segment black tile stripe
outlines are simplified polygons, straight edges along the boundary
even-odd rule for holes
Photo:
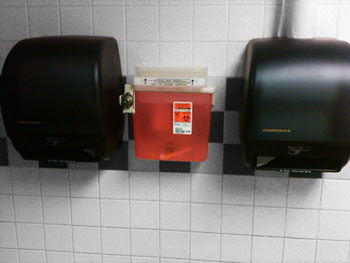
[[[254,175],[254,170],[246,167],[244,161],[243,149],[242,145],[238,144],[224,144],[224,153],[223,172],[224,174],[228,174],[247,175]]]
[[[39,161],[39,167],[42,168],[68,168],[68,163],[66,162],[59,162]]]
[[[243,149],[241,144],[224,144],[223,151],[223,162],[216,164],[217,161],[213,160],[212,159],[213,165],[219,165],[223,168],[223,174],[242,175],[254,175],[254,170],[246,167],[244,163]],[[226,84],[225,111],[241,111],[241,94],[243,79],[241,78],[228,78]],[[99,169],[120,170],[129,170],[128,159],[128,141],[123,141],[121,145],[114,154],[112,159],[108,161],[99,162]],[[224,111],[213,111],[211,115],[209,142],[223,144],[224,130]],[[162,172],[187,173],[191,173],[191,162],[159,161],[159,171]],[[8,166],[9,162],[7,142],[7,138],[0,138],[0,166]],[[67,163],[39,161],[39,167],[52,168],[67,168]],[[290,173],[290,177],[322,178],[322,173],[317,173],[305,174],[303,173]],[[128,132],[129,140],[134,140],[132,114],[128,114]],[[126,79],[124,76],[121,81],[125,83]]]
[[[225,110],[230,111],[239,111],[241,110],[241,106],[242,88],[243,78],[227,78],[226,87],[225,106]]]
[[[209,142],[216,143],[223,143],[224,123],[224,112],[211,112],[210,129],[209,138]]]
[[[128,143],[127,141],[123,141],[119,148],[116,151],[113,156],[111,160],[99,162],[99,169],[102,170],[128,170]]]
[[[9,166],[8,150],[7,143],[7,138],[3,137],[1,137],[0,140],[0,166]]]
[[[134,140],[133,126],[132,115],[133,114],[127,114],[128,120],[128,136],[129,140]]]
[[[323,176],[322,172],[316,172],[306,173],[290,172],[289,175],[290,177],[297,178],[322,178]]]
[[[160,161],[160,172],[165,172],[184,173],[190,173],[190,162],[182,162],[164,161]]]

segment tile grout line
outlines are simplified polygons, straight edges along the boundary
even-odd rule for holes
[[[128,0],[124,0],[124,6],[125,4],[124,11],[124,30],[125,48],[125,68],[126,72],[125,73],[126,77],[126,81],[127,83],[127,78],[129,74],[128,63],[129,65],[128,60],[129,60],[128,51],[129,42],[127,38],[127,31],[128,27],[127,22],[127,13],[128,15],[127,9],[127,5],[126,1]],[[128,114],[126,114],[125,118],[128,117]],[[128,135],[128,137],[128,142],[130,139]],[[129,129],[128,132],[129,134]],[[128,124],[129,126],[129,123]]]
[[[296,210],[315,211],[319,211],[319,208],[310,208],[290,206],[286,206],[290,210]],[[350,209],[321,209],[322,211],[327,212],[337,212],[350,213]],[[161,200],[161,203],[180,204],[189,204],[190,202],[186,201]],[[253,205],[240,204],[228,203],[222,203],[223,205],[239,207],[252,207]],[[40,197],[40,195],[21,195],[15,194],[17,195],[7,194],[0,194],[3,196],[26,197]],[[266,208],[285,208],[285,206],[278,206],[274,205],[270,206],[264,205],[256,205],[253,207]],[[152,199],[148,200],[140,199],[131,199],[132,201],[137,202],[158,202],[159,200]],[[127,201],[130,199],[116,198],[101,198],[101,200],[120,201]],[[43,197],[58,198],[62,198],[67,199],[71,198],[69,196],[49,195],[43,195]],[[191,202],[193,204],[212,205],[221,205],[217,202],[213,203],[209,202]],[[98,198],[88,197],[75,196],[70,199],[81,199],[94,200],[98,200]],[[11,222],[13,221],[0,220],[0,222]],[[37,222],[27,222],[35,224]],[[21,223],[27,223],[25,222],[18,222]],[[66,224],[59,224],[62,225],[68,225]]]
[[[223,188],[224,180],[224,176],[222,173],[221,178],[221,197],[220,214],[220,244],[219,246],[220,250],[219,261],[222,261],[222,249],[223,229],[222,224],[223,226]]]
[[[99,196],[99,213],[100,229],[100,237],[101,253],[101,261],[102,263],[104,262],[103,255],[103,242],[102,225],[102,215],[101,198],[101,184],[100,173],[98,169],[97,170],[98,176],[98,180]]]
[[[170,260],[183,261],[187,261],[187,263],[188,263],[188,259],[184,258],[176,257],[165,257],[162,259]],[[199,262],[218,263],[219,261],[204,259],[200,260],[190,261],[192,262]],[[134,257],[139,258],[154,259],[159,260],[159,258],[154,256],[150,256],[144,255],[142,256],[136,256]],[[127,255],[123,254],[113,254],[107,253],[104,255],[112,256],[123,257],[127,257]],[[32,249],[23,249],[23,251],[41,252],[44,250]],[[72,253],[68,251],[53,250],[49,252],[65,253],[72,254]],[[95,253],[84,252],[79,252],[79,254],[84,255],[99,255]],[[231,261],[221,261],[219,262],[231,263],[233,262]],[[7,248],[5,249],[12,250],[16,250],[13,248]]]
[[[44,243],[45,256],[45,260],[48,261],[47,254],[47,244],[46,231],[44,219],[44,210],[43,206],[44,206],[43,202],[42,189],[41,177],[40,168],[37,168],[38,170],[39,188],[41,196],[40,198],[41,204],[42,220],[43,224],[42,222],[43,231]]]
[[[192,214],[192,174],[190,174],[190,194],[189,211],[189,260],[193,259],[192,258],[192,240],[192,226],[191,222]]]
[[[263,0],[263,4],[262,17],[261,32],[261,38],[265,37],[264,36],[264,28],[265,20],[266,4],[266,0]]]
[[[163,257],[162,256],[161,249],[161,239],[162,241],[161,234],[161,181],[160,172],[158,172],[158,177],[159,175],[158,182],[159,184],[158,189],[159,193],[158,197],[159,199],[158,206],[158,210],[159,216],[158,214],[159,220],[159,224],[158,228],[159,234],[159,258]],[[158,1],[159,3],[159,0]]]
[[[98,167],[97,168],[98,186],[99,194],[98,192],[99,199],[98,205],[99,203],[99,227],[100,245],[100,258],[102,263],[104,262],[103,255],[103,243],[102,224],[102,217],[101,198],[101,190],[100,177],[100,173]],[[91,31],[93,37],[95,35],[94,20],[93,0],[90,0],[90,4],[91,20]]]
[[[167,232],[178,233],[190,233],[203,234],[216,235],[220,235],[220,232],[210,232],[192,231],[192,232],[181,230],[165,229],[163,230]],[[285,238],[293,240],[312,241],[317,241],[316,238],[294,237],[287,237]],[[320,241],[328,242],[349,243],[349,240],[329,239],[318,239]],[[252,237],[264,238],[268,238],[281,239],[284,237],[280,236],[260,235],[253,235]],[[251,237],[252,235],[246,234],[222,233],[225,235],[239,237]],[[46,251],[51,252],[60,252],[58,251],[67,252],[73,252],[70,250],[62,250],[50,249],[46,249]],[[135,228],[132,230],[141,231],[154,231],[158,229],[149,229]],[[94,252],[84,252],[82,251],[77,253],[86,254],[90,254],[99,255],[102,253]],[[24,248],[25,250],[40,251],[45,251],[44,249]],[[129,230],[129,228],[108,227],[104,227],[110,229],[122,229]],[[15,250],[18,248],[4,246],[0,249],[11,249]],[[128,256],[124,254],[103,253],[109,255],[113,255]],[[35,223],[19,223],[25,225],[39,225],[39,223],[33,224]],[[86,228],[96,228],[96,226],[80,226]],[[50,224],[52,226],[60,226],[62,225]],[[148,257],[153,257],[152,255]],[[143,255],[146,256],[148,255]]]
[[[58,0],[58,15],[59,31],[59,35],[62,36],[62,23],[61,12],[61,8],[60,1],[62,0]]]
[[[94,22],[93,24],[94,16],[92,1],[94,0],[90,0],[90,10],[91,18],[90,22],[91,28],[91,33],[93,37],[95,33],[94,30]]]
[[[340,18],[340,14],[341,4],[340,0],[338,0],[338,12],[336,25],[337,27],[336,33],[336,37],[339,38],[339,32]]]
[[[281,238],[284,236],[276,235],[255,235],[240,233],[224,232],[221,234],[233,236],[249,237],[253,236],[254,237]],[[216,235],[220,234],[220,231],[216,232],[202,231],[193,231],[173,229],[165,228],[166,229],[161,229],[167,232],[182,233],[190,233],[188,232],[199,234],[216,234]],[[316,238],[307,237],[287,236],[286,237],[287,239],[302,240],[312,240],[316,241]],[[349,240],[341,239],[329,239],[321,238],[317,240],[335,242],[349,242]],[[109,229],[129,230],[128,229],[130,228],[126,227],[104,226],[104,228]],[[152,231],[159,230],[156,228],[134,228],[131,230],[146,231]],[[72,225],[72,227],[76,226],[77,227],[92,228],[96,228],[99,226],[93,225]],[[35,226],[41,225],[41,223],[25,222],[18,222],[16,223]],[[46,224],[46,225],[51,226],[60,226],[64,227],[71,226],[69,225],[55,224],[51,223],[50,224]],[[12,224],[16,222],[0,222],[5,223]],[[56,250],[48,249],[46,250],[50,251],[54,251]],[[3,248],[11,249],[11,247],[5,247]],[[41,250],[39,249],[32,249],[35,250]],[[101,254],[99,253],[94,253],[97,254]]]
[[[128,203],[129,207],[128,211],[129,227],[129,251],[130,255],[129,256],[130,262],[132,262],[132,238],[131,221],[131,188],[130,171],[128,171],[128,196],[129,198]]]
[[[195,55],[195,43],[194,38],[195,32],[194,34],[195,30],[195,22],[194,24],[195,16],[195,9],[194,0],[192,0],[192,37],[191,41],[192,45],[192,66],[194,66],[194,62],[195,58],[194,53]]]
[[[289,190],[290,178],[287,178],[287,182],[286,197],[285,211],[284,228],[283,242],[282,253],[282,262],[284,262],[285,250],[285,244],[287,228],[287,222],[288,206]]]
[[[229,4],[228,0],[227,0],[226,7],[226,20],[227,18],[226,25],[226,50],[225,73],[225,78],[228,74],[228,59],[229,41],[229,30],[230,12],[231,8]],[[225,110],[223,111],[224,113],[223,128],[224,130],[225,114]],[[223,135],[223,145],[224,143],[224,133]],[[226,98],[226,93],[225,95],[225,100]],[[225,107],[227,105],[224,105],[224,109]],[[223,163],[222,165],[224,165]]]
[[[163,40],[159,41],[155,40],[125,40],[119,42],[139,43],[159,43],[157,42],[164,43],[183,43],[187,44],[194,43],[226,43],[247,44],[247,41],[245,40],[227,40],[229,41],[223,40],[199,40],[195,41],[177,40]],[[13,39],[1,40],[0,38],[0,43],[5,43],[18,41],[18,39]],[[221,77],[228,77],[225,75],[209,75],[208,77],[210,78]],[[238,77],[236,76],[231,76],[234,77]],[[128,75],[125,75],[125,76],[129,76]],[[132,76],[133,75],[129,75],[130,76]]]
[[[30,29],[29,20],[29,13],[28,4],[28,0],[25,0],[25,4],[26,8],[25,7],[26,17],[27,27],[28,37],[31,37]]]
[[[76,255],[74,243],[74,229],[73,220],[72,205],[71,182],[71,169],[68,169],[68,175],[69,197],[70,214],[71,226],[71,234],[72,246],[72,250],[74,262],[76,261]]]
[[[315,253],[314,258],[315,263],[317,259],[317,252],[319,240],[320,221],[321,213],[321,209],[323,194],[324,182],[325,181],[321,180],[322,184],[321,187],[321,191],[319,203],[318,216],[317,226],[316,241]]]
[[[126,84],[128,81],[127,82],[128,74],[128,49],[127,32],[127,13],[126,0],[124,0],[124,12],[123,10],[124,17],[123,22],[124,20],[124,30],[123,34],[125,45],[124,49],[125,53],[125,70],[124,74],[126,77]],[[129,141],[129,137],[127,133],[127,141]],[[128,119],[127,113],[126,116],[124,118]],[[129,125],[128,122],[127,125]],[[128,132],[129,134],[129,129]],[[119,46],[118,47],[119,49]]]
[[[250,258],[250,263],[253,263],[253,244],[254,234],[253,236],[254,232],[254,220],[255,206],[256,190],[256,177],[254,177],[253,182],[254,182],[253,197],[253,205],[252,218],[252,222],[251,227],[252,225],[251,236],[251,241]]]
[[[158,42],[158,66],[160,66],[161,56],[161,50],[160,52],[161,48],[160,35],[160,0],[157,0],[157,22],[158,36],[158,40],[157,38]]]
[[[15,207],[14,194],[13,196],[14,192],[12,170],[12,168],[8,167],[9,171],[9,173],[11,184],[11,190],[12,196],[11,196],[14,209],[14,222],[16,238],[16,244],[17,248],[16,251],[17,255],[17,259],[20,260],[19,245],[18,233],[17,224],[16,211]]]

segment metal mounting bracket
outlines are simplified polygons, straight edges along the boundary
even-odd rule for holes
[[[119,103],[123,108],[123,113],[130,113],[134,114],[135,112],[135,99],[133,85],[129,84],[127,84],[125,85],[124,94],[119,97]]]

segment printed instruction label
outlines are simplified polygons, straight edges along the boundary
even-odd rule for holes
[[[192,102],[173,102],[173,134],[191,135],[192,133],[192,110],[193,112]]]
[[[138,85],[144,86],[142,85],[151,86],[206,86],[206,79],[202,78],[162,78],[142,77],[135,77],[134,80],[134,85]]]

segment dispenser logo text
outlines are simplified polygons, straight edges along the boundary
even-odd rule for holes
[[[262,132],[277,133],[291,133],[291,129],[262,129]]]

